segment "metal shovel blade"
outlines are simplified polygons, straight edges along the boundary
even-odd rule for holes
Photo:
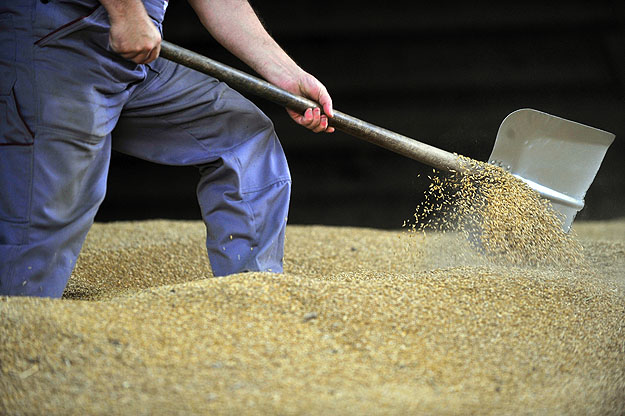
[[[576,215],[584,206],[584,199],[586,192],[594,179],[608,148],[615,138],[614,134],[532,109],[520,109],[509,114],[503,121],[498,131],[494,147],[489,159],[490,163],[500,166],[522,180],[542,196],[550,200],[555,210],[562,214],[564,232],[568,232]]]

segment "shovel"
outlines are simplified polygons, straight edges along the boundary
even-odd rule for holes
[[[563,215],[563,231],[568,232],[575,216],[584,206],[584,197],[598,170],[608,148],[615,136],[610,133],[531,109],[520,109],[508,115],[500,126],[489,162],[500,166],[525,182],[542,196],[550,200],[554,208]],[[161,47],[161,57],[201,72],[223,81],[241,92],[252,94],[302,113],[309,108],[320,107],[314,101],[295,95],[258,78],[163,40]],[[336,129],[443,171],[454,172],[468,172],[469,164],[457,155],[407,137],[335,110],[333,118],[329,118],[329,124]]]

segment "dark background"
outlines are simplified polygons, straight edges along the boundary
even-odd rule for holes
[[[617,135],[586,198],[586,207],[577,217],[581,219],[604,219],[625,216],[625,8],[622,1],[541,1],[456,2],[373,2],[339,0],[335,1],[258,1],[252,3],[274,37],[301,66],[322,80],[332,94],[337,109],[427,143],[480,160],[488,159],[500,122],[513,110],[530,107],[611,132]],[[292,123],[282,108],[250,96],[273,120],[288,158],[293,178],[293,189],[289,223],[399,228],[421,199],[429,167],[338,132],[331,135],[315,135]],[[200,219],[194,190],[198,175],[196,168],[163,167],[114,153],[111,166],[108,195],[96,219],[100,221],[154,218]],[[248,70],[207,35],[185,0],[171,0],[164,29],[166,39],[236,67]]]

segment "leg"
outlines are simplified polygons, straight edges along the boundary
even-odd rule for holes
[[[80,15],[84,10],[63,4],[17,1],[14,11],[0,17],[0,71],[0,110],[7,114],[7,123],[0,124],[0,294],[61,297],[97,208],[104,197],[111,143],[110,133],[131,90],[127,86],[144,79],[145,72],[107,58],[108,20],[101,7],[84,16]]]
[[[201,177],[197,189],[202,215],[207,227],[207,248],[213,272],[217,276],[244,271],[265,271],[282,272],[283,247],[290,192],[290,176],[285,157],[270,120],[249,101],[223,83],[199,73],[159,58],[151,65],[152,69],[147,81],[137,89],[125,107],[113,136],[113,148],[130,155],[163,164],[198,166]]]
[[[21,194],[25,203],[14,207],[22,215],[0,221],[0,292],[7,295],[42,296],[61,297],[76,260],[97,209],[104,196],[110,149],[110,139],[104,139],[94,144],[86,144],[67,135],[53,132],[37,133],[33,147],[17,147],[3,149],[0,165],[0,175],[11,182],[11,187],[20,189],[12,197]],[[19,166],[28,166],[26,175],[17,177]]]

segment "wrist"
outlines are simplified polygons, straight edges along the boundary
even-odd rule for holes
[[[306,74],[289,56],[284,53],[276,56],[266,56],[253,65],[254,69],[264,78],[271,83],[279,86],[290,83],[298,83],[296,82]]]
[[[111,25],[131,20],[137,21],[144,20],[149,17],[141,0],[100,0],[100,3],[104,6],[107,11]]]

